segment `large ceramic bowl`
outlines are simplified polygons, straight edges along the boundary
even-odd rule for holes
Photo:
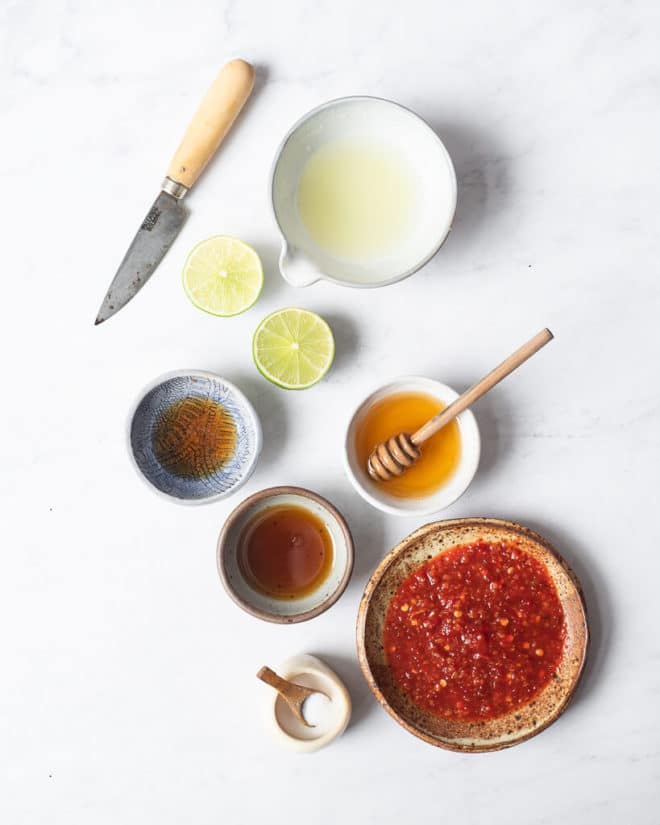
[[[458,397],[458,393],[446,384],[425,377],[407,376],[395,380],[371,393],[360,404],[351,417],[346,433],[344,447],[344,468],[353,486],[362,497],[375,507],[389,514],[405,516],[417,515],[421,516],[436,513],[452,504],[463,494],[470,484],[476,472],[480,456],[480,438],[476,419],[471,410],[465,410],[456,417],[461,437],[461,457],[455,472],[436,492],[422,497],[400,498],[388,493],[387,484],[377,483],[370,478],[366,468],[359,460],[356,449],[356,433],[365,415],[373,404],[393,394],[404,392],[418,392],[434,397],[447,406]]]
[[[143,389],[129,416],[128,431],[129,453],[138,472],[156,492],[180,503],[205,503],[224,498],[239,489],[248,480],[254,469],[262,446],[262,431],[256,412],[244,394],[234,385],[217,375],[203,371],[181,370],[160,376]],[[210,475],[200,478],[183,477],[174,473],[159,460],[154,447],[154,437],[161,418],[172,405],[186,398],[208,399],[217,403],[231,416],[236,430],[236,448],[227,462]]]
[[[460,752],[478,752],[499,750],[519,743],[537,734],[557,719],[565,709],[578,683],[585,661],[588,643],[586,611],[580,586],[574,574],[561,556],[543,537],[520,525],[495,519],[467,518],[437,522],[422,527],[407,537],[385,557],[368,582],[359,609],[357,627],[357,643],[360,665],[370,688],[384,709],[409,732],[435,746]],[[410,573],[427,560],[453,547],[479,540],[516,542],[518,546],[543,564],[554,582],[565,615],[566,633],[563,657],[555,676],[529,704],[516,708],[506,715],[482,722],[455,721],[436,716],[416,706],[393,682],[383,647],[383,628],[389,603],[401,583]]]
[[[331,503],[321,496],[304,488],[283,486],[266,489],[254,494],[241,503],[228,517],[220,534],[217,545],[217,567],[222,582],[228,594],[239,607],[259,619],[280,624],[291,624],[306,621],[317,616],[329,608],[340,598],[347,586],[352,573],[354,558],[354,544],[348,525],[341,514]],[[295,599],[277,599],[258,591],[247,581],[242,572],[240,562],[241,538],[248,524],[264,510],[281,505],[295,506],[308,510],[323,522],[332,540],[333,552],[333,563],[329,575],[313,592]]]

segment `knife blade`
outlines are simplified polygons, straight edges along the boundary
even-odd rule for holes
[[[222,68],[196,112],[171,162],[160,192],[149,211],[122,261],[97,314],[95,325],[102,323],[122,309],[140,290],[151,276],[179,233],[189,212],[181,202],[219,146],[250,95],[254,84],[254,68],[243,60],[232,60]]]
[[[188,210],[174,197],[165,191],[161,191],[148,213],[124,257],[104,299],[95,322],[96,326],[111,317],[130,301],[144,285],[160,262],[178,235],[188,214]]]

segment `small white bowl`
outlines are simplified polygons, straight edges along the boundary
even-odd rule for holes
[[[275,671],[282,677],[297,684],[321,691],[329,701],[325,727],[306,727],[296,718],[276,691],[270,688],[266,695],[265,714],[266,724],[277,741],[296,752],[310,753],[328,745],[344,732],[349,722],[351,714],[351,701],[349,693],[340,678],[323,662],[316,657],[308,654],[301,654],[288,659]]]
[[[355,446],[356,431],[366,412],[373,404],[390,395],[402,392],[419,392],[432,396],[447,406],[458,397],[458,393],[443,383],[425,377],[407,376],[395,380],[371,393],[359,406],[351,418],[346,435],[344,449],[344,464],[348,477],[359,494],[373,506],[389,514],[402,516],[427,515],[440,511],[455,502],[467,489],[476,472],[480,455],[480,436],[475,416],[469,409],[461,413],[455,418],[459,426],[461,438],[461,456],[459,464],[454,473],[440,489],[432,495],[415,498],[399,498],[387,493],[387,486],[377,484],[370,478],[366,469],[359,462]]]

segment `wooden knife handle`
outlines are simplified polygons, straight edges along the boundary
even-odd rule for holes
[[[189,189],[193,185],[219,146],[250,95],[254,84],[255,69],[248,63],[238,58],[228,63],[221,69],[193,117],[183,138],[173,157],[167,172],[167,177]]]

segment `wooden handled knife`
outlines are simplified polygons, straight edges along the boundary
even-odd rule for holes
[[[95,322],[98,325],[116,313],[132,299],[151,276],[180,231],[189,212],[181,202],[217,149],[250,95],[254,84],[254,69],[250,64],[238,59],[226,64],[220,71],[195,114],[170,164],[159,194],[141,225],[118,270],[102,303]]]

